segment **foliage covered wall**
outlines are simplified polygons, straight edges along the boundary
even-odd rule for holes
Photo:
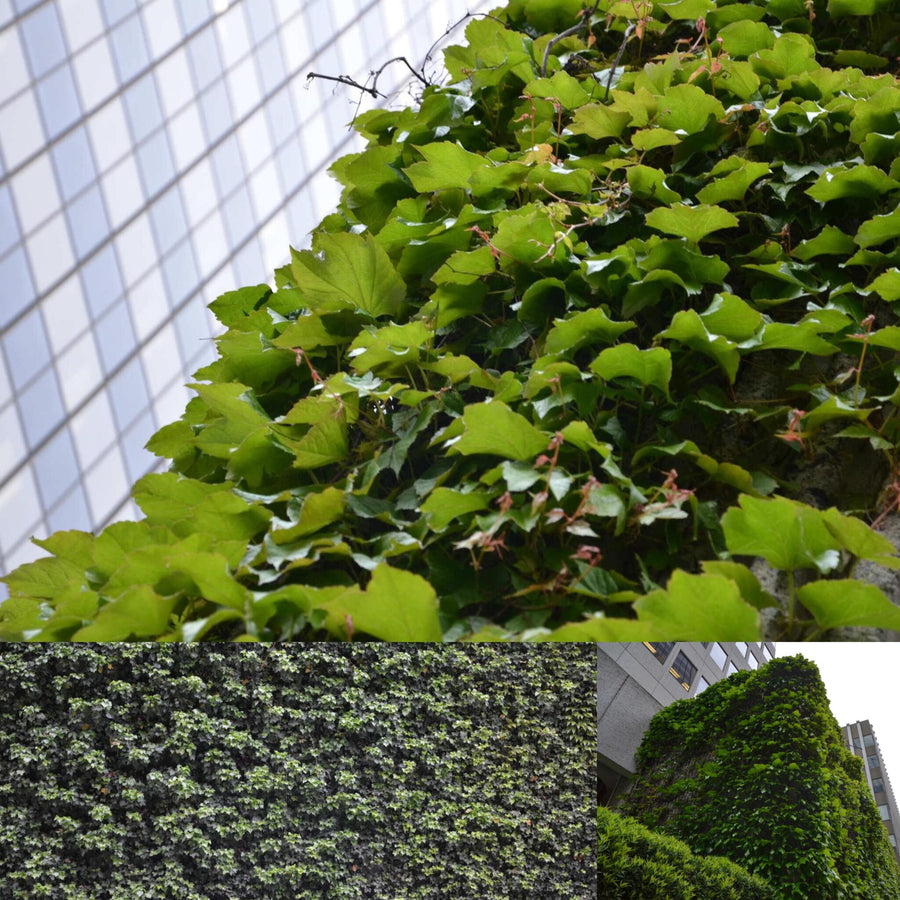
[[[882,584],[900,564],[892,542],[867,526],[898,509],[900,232],[900,89],[894,73],[900,44],[897,0],[514,0],[466,23],[464,41],[444,54],[450,82],[425,86],[417,108],[366,110],[353,123],[369,145],[331,167],[344,188],[339,209],[316,228],[311,244],[265,284],[228,292],[211,305],[226,331],[217,341],[220,359],[196,373],[195,395],[181,419],[162,428],[148,445],[172,470],[140,479],[132,493],[146,519],[112,526],[98,537],[67,531],[38,542],[54,556],[8,576],[11,598],[0,610],[0,639],[254,638],[316,640],[360,632],[382,640],[529,639],[586,640],[758,639],[761,608],[774,607],[772,634],[810,635],[859,624],[900,630],[900,611],[856,562],[868,559]],[[767,594],[747,564],[756,557],[783,574],[784,587]]]
[[[603,807],[598,807],[598,896],[604,900],[772,900],[772,890],[763,880],[723,857],[708,857],[694,854],[686,844],[674,838],[654,832],[628,817]]]
[[[862,762],[844,747],[816,666],[802,657],[778,658],[755,672],[740,672],[709,687],[696,698],[675,703],[655,716],[639,750],[637,780],[622,810],[647,825],[685,840],[695,853],[723,855],[769,881],[778,900],[869,900],[899,900],[900,873],[863,772]]]
[[[230,644],[211,652],[181,645],[92,645],[7,646],[0,654],[0,895],[6,900],[171,900],[432,900],[437,897],[584,900],[596,896],[594,654],[572,645],[546,648],[480,646],[399,648],[371,644],[253,647]]]

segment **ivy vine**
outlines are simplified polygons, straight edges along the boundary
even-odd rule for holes
[[[801,656],[778,658],[755,672],[741,672],[713,685],[693,700],[678,702],[655,715],[637,754],[638,768],[633,789],[621,810],[648,826],[684,840],[696,854],[724,856],[768,882],[777,900],[804,900],[813,896],[827,900],[871,897],[900,898],[900,872],[864,774],[862,761],[845,748],[816,665]]]
[[[555,640],[744,639],[826,636],[836,628],[862,626],[900,630],[900,611],[874,581],[900,567],[896,545],[875,526],[893,521],[900,501],[896,302],[900,299],[900,90],[893,70],[900,51],[900,21],[893,0],[752,0],[597,0],[514,0],[467,25],[465,43],[444,52],[450,82],[426,87],[416,108],[365,111],[353,122],[369,146],[333,164],[343,200],[274,281],[224,294],[211,307],[227,331],[217,340],[219,359],[196,374],[195,395],[181,419],[161,429],[148,444],[172,469],[140,479],[132,494],[145,519],[111,526],[97,536],[67,531],[37,542],[53,555],[6,576],[12,598],[0,608],[0,637],[46,640],[207,639]],[[759,579],[767,566],[782,573],[775,586]]]

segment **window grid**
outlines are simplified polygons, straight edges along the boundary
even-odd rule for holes
[[[39,554],[29,547],[29,535],[67,527],[100,528],[134,504],[115,500],[91,475],[107,459],[126,489],[145,468],[163,465],[140,448],[159,423],[159,410],[170,412],[188,396],[182,383],[210,357],[215,323],[203,306],[223,290],[265,277],[328,209],[308,210],[320,200],[332,203],[338,191],[318,184],[324,168],[351,146],[349,99],[346,113],[323,82],[306,91],[306,69],[366,71],[372,62],[395,54],[370,38],[383,31],[384,0],[361,0],[334,13],[326,45],[316,49],[306,38],[311,5],[261,0],[250,18],[247,0],[235,0],[226,13],[165,0],[98,0],[81,19],[57,0],[47,0],[0,23],[15,39],[17,75],[0,88],[0,126],[14,114],[28,133],[0,146],[0,204],[9,209],[0,238],[0,278],[22,301],[0,312],[0,417],[11,424],[10,450],[0,460],[0,500],[26,490],[27,501],[13,531],[0,537],[0,571]],[[56,485],[37,480],[34,464],[64,450],[76,461],[82,451],[68,429],[100,404],[110,425],[110,440],[91,449],[78,482],[61,471]],[[207,164],[208,154],[229,140],[236,146],[240,182],[222,197],[217,173],[213,173],[214,201],[194,223],[185,185]],[[222,67],[204,85],[223,91],[228,114],[223,133],[211,140],[191,42],[211,39]],[[169,328],[177,373],[160,395],[151,391],[146,348]],[[10,186],[33,169],[41,174],[47,206],[31,205],[10,193]],[[13,339],[20,326],[35,329],[42,366],[23,361]],[[222,209],[237,197],[254,225],[230,235]],[[319,156],[325,142],[305,145],[299,126],[316,120],[332,138],[327,157]],[[42,43],[27,44],[21,28],[39,13],[51,23]],[[126,423],[123,400],[112,396],[118,391],[139,391],[145,409]],[[139,128],[125,98],[149,92],[147,125]],[[235,73],[255,84],[234,116]],[[239,29],[225,49],[219,30],[225,14]],[[133,251],[139,240],[160,254],[146,266]],[[160,292],[148,311],[139,300],[141,286]],[[442,5],[448,22],[466,10],[455,0]],[[37,397],[46,413],[42,421],[25,415]],[[370,59],[362,60],[358,48],[368,48]],[[409,28],[423,29],[422,14]]]
[[[690,690],[697,672],[697,668],[688,658],[683,651],[679,651],[677,656],[669,670],[671,675],[676,679],[686,692]]]

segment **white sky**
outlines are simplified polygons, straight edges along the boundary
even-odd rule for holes
[[[868,719],[872,725],[896,798],[900,789],[900,701],[897,696],[900,689],[900,643],[882,643],[870,642],[796,643],[780,642],[775,644],[778,657],[801,655],[818,666],[824,682],[832,711],[840,726]]]

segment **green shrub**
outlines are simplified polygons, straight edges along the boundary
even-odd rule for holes
[[[672,837],[652,832],[633,819],[601,807],[598,811],[598,896],[607,900],[772,900],[774,895],[765,882],[724,857],[696,856],[687,845]]]
[[[369,146],[331,167],[344,189],[339,207],[268,284],[230,291],[211,305],[226,330],[217,340],[220,359],[196,373],[195,395],[181,419],[160,429],[148,445],[172,470],[140,479],[132,491],[144,521],[112,525],[97,537],[65,531],[38,542],[53,555],[7,576],[11,599],[0,608],[0,638],[49,640],[210,639],[317,640],[363,634],[382,640],[530,640],[759,639],[760,608],[774,607],[773,633],[807,636],[858,625],[900,630],[900,612],[876,585],[853,579],[858,560],[896,568],[897,548],[866,524],[897,509],[900,386],[896,308],[900,298],[900,89],[891,68],[900,52],[900,18],[895,0],[596,0],[514,0],[467,23],[465,44],[446,50],[449,84],[427,86],[416,109],[371,109],[354,120]],[[766,594],[746,563],[758,557],[785,575],[781,596]]]

